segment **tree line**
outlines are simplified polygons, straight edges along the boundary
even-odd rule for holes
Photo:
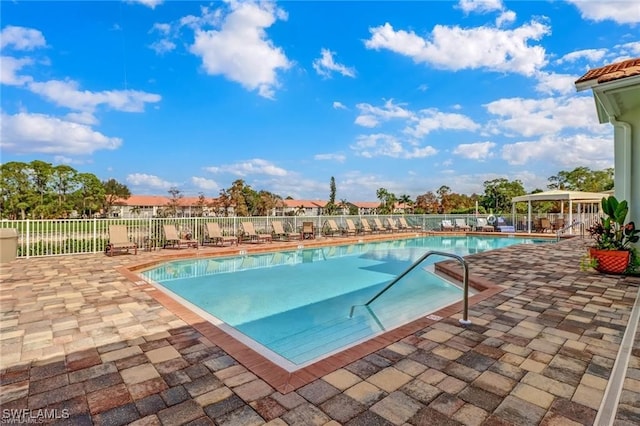
[[[28,162],[8,162],[0,165],[0,217],[11,219],[35,219],[66,218],[74,216],[89,217],[108,214],[116,203],[132,196],[127,186],[113,179],[102,181],[93,174],[80,172],[68,165],[55,165],[39,160]],[[444,184],[435,191],[429,191],[413,199],[407,194],[396,195],[384,188],[379,188],[376,193],[379,200],[378,213],[383,214],[395,213],[398,203],[403,211],[418,214],[474,213],[477,205],[479,213],[509,213],[511,209],[511,198],[526,194],[522,181],[499,178],[483,182],[483,194],[457,194]],[[204,193],[199,193],[195,215],[202,214],[207,207],[224,216],[231,214],[238,216],[265,216],[281,204],[283,197],[265,190],[256,190],[239,178],[228,188],[220,190],[217,198],[207,199]],[[562,171],[548,179],[547,189],[560,189],[595,192],[613,189],[613,168],[595,171],[585,167],[579,167],[571,171]],[[335,179],[331,176],[328,201],[324,207],[323,214],[357,214],[357,208],[344,199],[336,200],[337,189]],[[168,203],[158,214],[162,216],[175,216],[181,208],[182,191],[175,186],[168,190]],[[550,212],[559,211],[559,205],[556,201],[536,205],[539,212]],[[519,206],[523,213],[526,206]],[[543,191],[536,188],[533,193]]]

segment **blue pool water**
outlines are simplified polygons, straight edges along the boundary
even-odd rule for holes
[[[349,317],[350,306],[363,304],[428,251],[437,250],[463,255],[517,244],[537,242],[531,239],[511,238],[430,236],[396,241],[366,243],[231,257],[172,261],[143,272],[142,276],[212,317],[213,323],[223,322],[229,332],[254,348],[263,349],[285,368],[297,368],[428,314],[461,299],[462,290],[433,273],[432,264],[444,258],[432,256],[369,306],[371,311],[358,306],[353,317]]]

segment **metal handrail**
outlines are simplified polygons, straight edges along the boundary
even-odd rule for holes
[[[562,228],[556,231],[556,242],[560,241],[560,235],[566,231],[573,228],[577,226],[580,226],[580,234],[581,238],[584,238],[585,232],[585,227],[583,222],[575,222]]]
[[[438,255],[446,257],[450,257],[460,262],[463,268],[463,318],[458,321],[464,325],[469,325],[472,323],[468,318],[468,294],[469,290],[468,279],[468,267],[466,262],[461,256],[447,252],[437,251],[429,251],[422,256],[407,269],[388,284],[385,288],[380,291],[368,301],[364,304],[360,304],[352,305],[350,311],[349,318],[353,318],[354,309],[358,306],[365,306],[369,310],[369,305],[398,282],[427,258],[432,255]]]

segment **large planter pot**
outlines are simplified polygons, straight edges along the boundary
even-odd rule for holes
[[[626,270],[629,264],[630,258],[630,252],[625,250],[601,250],[593,248],[589,248],[589,256],[597,261],[595,269],[603,273],[620,274]]]

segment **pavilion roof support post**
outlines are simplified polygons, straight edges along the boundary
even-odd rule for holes
[[[569,199],[569,224],[573,224],[573,218],[572,214],[573,212],[573,203],[571,199]],[[573,227],[570,228],[570,233],[573,234]]]

